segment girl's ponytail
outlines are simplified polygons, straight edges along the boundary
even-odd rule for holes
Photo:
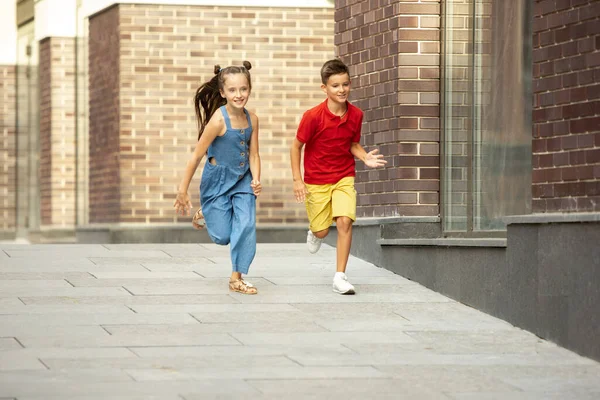
[[[220,88],[219,77],[222,70],[219,65],[215,65],[214,70],[215,76],[210,80],[202,85],[198,88],[194,97],[194,103],[199,129],[198,140],[199,140],[208,122],[217,109],[226,103],[226,99],[223,98],[220,93]]]
[[[218,65],[214,65],[214,72],[215,76],[210,80],[199,87],[196,92],[194,99],[195,110],[198,121],[199,130],[198,139],[199,140],[208,122],[212,116],[221,106],[226,104],[226,99],[221,96],[220,92],[223,88],[225,79],[225,75],[243,73],[246,77],[251,90],[252,85],[249,70],[253,67],[249,61],[243,61],[243,67],[233,66],[222,68]]]

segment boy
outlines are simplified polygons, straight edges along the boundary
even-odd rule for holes
[[[346,277],[345,272],[352,240],[352,224],[356,218],[356,192],[354,188],[355,166],[354,156],[363,161],[368,167],[375,168],[383,166],[387,163],[376,149],[367,153],[359,143],[363,114],[361,110],[347,101],[351,88],[351,84],[348,67],[341,60],[333,59],[325,63],[321,69],[322,89],[327,97],[323,103],[307,111],[303,116],[290,151],[294,193],[297,202],[305,202],[310,225],[307,236],[308,251],[315,254],[319,249],[323,239],[328,235],[331,224],[335,220],[338,234],[337,243],[337,269],[333,281],[333,291],[342,294],[354,294],[355,290]],[[300,166],[301,152],[305,145],[303,181]]]

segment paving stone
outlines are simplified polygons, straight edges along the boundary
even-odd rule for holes
[[[44,336],[70,334],[84,335],[105,334],[104,330],[98,326],[94,326],[54,325],[50,326],[41,324],[25,325],[17,325],[13,323],[0,326],[0,336],[11,336],[19,338],[22,336]],[[37,325],[38,329],[35,329]]]
[[[228,368],[234,366],[239,369],[298,367],[297,363],[282,355],[263,355],[259,357],[252,355],[228,354],[222,354],[209,357],[197,357],[185,356],[165,358],[159,357],[154,358],[148,357],[140,358],[136,357],[102,358],[71,359],[67,358],[42,358],[43,363],[52,370],[57,369],[79,369],[102,368],[131,369],[140,369],[172,371],[177,371],[187,369],[197,369]]]
[[[21,349],[22,347],[17,340],[13,337],[0,337],[0,351],[2,351],[14,349]],[[9,335],[4,335],[0,334],[0,336],[7,336]],[[0,326],[0,330],[2,328],[1,324]]]
[[[1,289],[3,294],[9,296],[17,296],[23,298],[35,298],[54,297],[58,296],[66,298],[75,298],[90,297],[105,296],[109,297],[122,296],[130,297],[132,294],[120,287],[114,288],[77,288],[72,286],[65,282],[67,287],[54,287],[41,288],[36,285],[32,287],[11,287]]]
[[[245,368],[233,367],[201,368],[163,371],[159,369],[126,369],[125,371],[137,381],[170,380],[193,380],[216,379],[222,378],[229,379],[295,379],[338,378],[377,378],[386,377],[386,375],[375,369],[369,366],[365,367],[340,367],[336,368],[316,367],[303,367],[297,366],[271,368],[259,366],[254,368]]]
[[[275,312],[298,311],[289,304],[184,304],[182,305],[132,305],[131,309],[138,313],[187,313],[204,312],[217,313],[240,312],[245,312],[249,313],[256,312]]]
[[[356,343],[400,343],[415,342],[415,340],[400,332],[365,332],[331,332],[321,333],[317,332],[293,333],[243,333],[245,334],[232,333],[232,336],[236,338],[242,343],[246,345],[285,344],[303,344],[307,345],[322,344],[335,344],[339,343],[346,345]]]
[[[81,325],[99,325],[122,324],[199,324],[198,320],[188,313],[169,313],[137,314],[124,307],[122,313],[72,313],[67,311],[63,314],[59,313],[52,313],[47,316],[35,314],[14,315],[0,315],[0,327],[17,326],[26,326],[33,330],[38,330],[43,331],[45,327],[50,327],[58,325],[62,326]]]
[[[25,314],[50,315],[58,313],[61,314],[82,314],[105,313],[118,313],[131,314],[133,311],[125,306],[121,305],[117,305],[113,306],[109,305],[83,305],[72,302],[68,305],[24,305],[19,301],[19,305],[9,305],[3,306],[0,302],[0,315],[5,314]]]
[[[445,395],[432,389],[423,388],[415,389],[397,380],[389,379],[352,379],[342,378],[340,379],[305,379],[301,380],[289,379],[249,380],[248,382],[266,395],[272,398],[286,398],[290,395],[300,398],[308,398],[312,395],[318,394],[320,399],[329,397],[333,399],[343,398],[366,399],[449,399]]]
[[[340,296],[331,292],[331,281],[335,267],[335,249],[325,245],[317,255],[309,255],[304,244],[260,244],[249,278],[260,289],[257,297],[228,292],[227,281],[230,275],[229,248],[208,244],[131,245],[26,247],[6,248],[20,257],[0,256],[0,396],[22,400],[126,400],[145,399],[178,400],[248,398],[260,400],[301,399],[443,399],[596,399],[600,389],[600,364],[553,345],[511,325],[445,297],[404,278],[351,256],[347,273],[357,289],[356,296]]]
[[[112,335],[160,335],[175,332],[179,334],[191,335],[207,333],[216,333],[220,332],[227,333],[265,332],[268,333],[291,332],[326,332],[326,329],[316,324],[305,321],[271,321],[269,322],[247,322],[242,324],[237,322],[225,323],[202,323],[183,325],[104,325],[104,328]]]
[[[55,272],[0,272],[0,280],[5,282],[11,280],[60,280],[82,278],[94,278],[91,274],[87,272],[69,272],[57,271]]]
[[[112,279],[154,279],[172,279],[176,278],[183,279],[202,279],[202,277],[192,271],[183,271],[161,272],[146,270],[142,271],[94,271],[89,273],[90,276],[99,279],[97,280]]]
[[[70,304],[93,305],[125,305],[129,306],[146,305],[187,304],[217,304],[238,303],[239,301],[227,294],[186,295],[157,295],[135,296],[124,289],[120,289],[127,294],[120,296],[108,296],[104,297],[90,296],[79,297],[71,296],[20,297],[26,305],[53,305]],[[86,289],[95,289],[93,288],[83,288]]]
[[[325,354],[337,355],[344,354],[351,354],[353,351],[347,347],[340,344],[321,344],[313,345],[307,344],[292,343],[292,344],[270,345],[237,346],[233,348],[229,346],[186,346],[164,347],[157,346],[153,347],[134,347],[128,348],[140,357],[159,357],[163,358],[186,357],[212,357],[227,354],[233,350],[237,356],[253,356],[257,357],[268,356],[284,355]]]
[[[71,398],[89,400],[90,393],[102,400],[112,400],[120,396],[126,399],[141,397],[145,400],[156,398],[160,400],[168,399],[175,394],[181,399],[180,393],[203,393],[206,399],[218,399],[254,397],[260,393],[253,387],[241,380],[227,379],[188,381],[149,381],[141,382],[117,380],[110,381],[99,379],[95,382],[90,382],[86,380],[62,380],[57,382],[32,380],[24,385],[22,381],[13,382],[0,385],[0,397],[5,393],[16,393],[19,400],[51,400],[58,399],[63,400]]]
[[[67,348],[100,347],[123,347],[146,346],[170,346],[179,345],[183,346],[188,345],[226,345],[237,346],[241,343],[230,335],[222,333],[186,335],[174,332],[169,334],[140,336],[138,335],[109,335],[107,332],[105,336],[95,335],[96,336],[88,335],[84,336],[80,335],[54,335],[31,337],[22,336],[17,339],[26,347],[44,347]]]

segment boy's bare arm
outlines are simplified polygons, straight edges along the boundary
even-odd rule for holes
[[[383,159],[384,155],[378,154],[379,150],[375,149],[367,153],[365,149],[357,142],[353,142],[350,150],[353,155],[360,160],[364,162],[365,165],[371,168],[376,168],[385,166],[388,162]]]
[[[297,202],[301,202],[305,200],[306,191],[306,187],[302,179],[300,163],[301,163],[301,153],[304,143],[300,142],[297,138],[294,138],[290,150],[290,156],[293,179],[293,185],[294,195]]]

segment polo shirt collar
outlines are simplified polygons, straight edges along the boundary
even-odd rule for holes
[[[332,113],[327,106],[328,99],[327,97],[323,103],[322,103],[326,113],[330,119],[340,118],[340,117]],[[349,114],[350,112],[350,107],[351,107],[350,103],[346,100],[347,109],[346,114]]]

